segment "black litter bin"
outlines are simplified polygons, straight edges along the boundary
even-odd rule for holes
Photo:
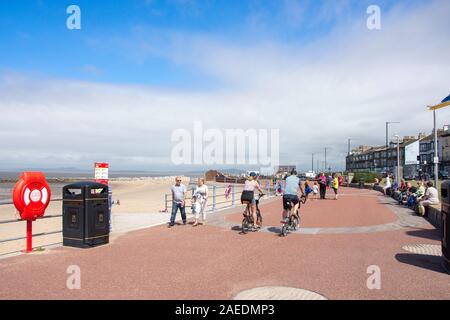
[[[442,182],[441,189],[441,194],[442,210],[441,208],[442,216],[442,228],[443,232],[442,241],[442,252],[444,260],[444,265],[448,273],[450,273],[450,207],[450,180]]]
[[[364,188],[365,180],[366,179],[360,179],[359,182],[359,188],[362,189]]]
[[[94,182],[81,182],[63,186],[63,245],[82,248],[88,248],[109,243],[110,221],[110,213],[108,203],[108,186],[106,185]]]

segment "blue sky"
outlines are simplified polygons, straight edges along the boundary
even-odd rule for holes
[[[120,83],[130,83],[169,86],[210,86],[213,79],[198,69],[175,63],[163,55],[155,54],[139,59],[136,47],[128,47],[120,41],[130,40],[155,39],[150,45],[160,49],[168,48],[169,42],[164,37],[168,32],[207,36],[249,45],[260,42],[275,41],[282,44],[295,44],[301,46],[314,41],[333,31],[337,26],[345,23],[352,24],[356,20],[365,23],[365,8],[374,1],[316,0],[304,1],[260,0],[237,1],[217,0],[166,0],[117,0],[113,1],[91,0],[66,1],[44,0],[0,1],[0,40],[2,47],[0,54],[0,68],[37,73],[51,76]],[[65,22],[68,16],[66,9],[71,3],[81,7],[82,21],[82,30],[68,31]],[[387,10],[391,7],[392,1],[376,1]]]
[[[410,136],[431,131],[432,118],[425,106],[441,101],[449,93],[450,53],[450,2],[446,0],[375,0],[166,0],[71,0],[0,0],[0,111],[2,115],[0,130],[0,169],[31,167],[70,167],[91,168],[94,161],[109,161],[114,168],[148,170],[174,168],[170,156],[172,147],[171,134],[180,127],[191,131],[194,122],[200,120],[205,128],[280,129],[280,162],[297,165],[303,170],[310,169],[311,152],[319,159],[324,147],[328,147],[327,158],[333,168],[342,169],[347,151],[347,140],[350,136],[354,144],[380,145],[384,144],[384,121],[401,121],[391,132]],[[68,30],[66,7],[76,3],[81,9],[81,30]],[[367,6],[377,4],[381,10],[381,30],[367,29]],[[438,126],[448,124],[450,110],[442,109],[438,116]],[[86,145],[94,136],[96,143]]]

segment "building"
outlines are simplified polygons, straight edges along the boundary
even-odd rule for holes
[[[439,150],[440,165],[440,170],[443,171],[450,172],[450,132],[448,128],[448,126],[446,126],[443,133],[439,138],[439,145],[441,147],[437,150]]]
[[[434,175],[434,159],[435,155],[434,140],[434,134],[430,134],[421,140],[420,145],[420,168],[422,172],[432,176]],[[449,150],[444,147],[443,149],[441,144],[448,144],[448,139],[447,135],[449,134],[448,127],[447,125],[442,129],[437,130],[438,141],[437,139],[438,145],[437,147],[440,166],[439,170],[444,170],[445,167],[448,167],[448,160],[444,162],[443,155],[443,151]]]
[[[433,173],[434,167],[433,159],[434,157],[434,135],[432,134],[425,137],[425,138],[420,141],[420,168],[422,172],[430,175]]]
[[[427,135],[420,132],[419,137],[411,136],[404,136],[400,143],[400,171],[402,176],[408,179],[413,179],[418,176],[420,171],[432,176],[434,169],[434,134]],[[395,174],[397,170],[397,141],[391,141],[388,148],[384,146],[377,147],[361,146],[352,150],[352,151],[346,158],[346,171],[350,172],[367,171],[371,171],[383,173],[388,172]],[[442,129],[438,129],[438,145],[440,164],[440,171],[450,171],[450,133],[447,126]]]
[[[212,181],[216,181],[217,178],[224,177],[224,174],[216,170],[208,170],[205,174],[205,181],[209,182]]]
[[[384,146],[373,147],[361,146],[353,150],[346,158],[346,171],[351,172],[365,171],[380,172],[380,173],[385,172],[396,173],[397,169],[397,141],[391,141],[388,147]],[[413,136],[406,136],[399,142],[400,156],[400,167],[402,175],[404,169],[415,172],[417,168],[417,158],[419,155],[419,150],[418,139]],[[409,158],[405,162],[405,154]],[[406,163],[406,168],[404,168]]]
[[[294,165],[279,165],[276,171],[277,176],[279,174],[285,174],[289,173],[293,170],[296,170],[296,166]]]

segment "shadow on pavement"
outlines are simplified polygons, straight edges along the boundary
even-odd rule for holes
[[[399,262],[421,268],[440,273],[447,274],[443,266],[443,258],[438,256],[425,255],[421,254],[401,253],[394,256]]]
[[[415,230],[406,232],[407,235],[417,237],[434,240],[441,240],[441,233],[439,230],[435,229],[417,229]]]
[[[279,227],[268,227],[267,230],[272,233],[277,233],[278,235],[281,231],[281,228]]]

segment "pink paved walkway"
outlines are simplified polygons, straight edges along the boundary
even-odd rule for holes
[[[190,226],[178,226],[172,229],[161,226],[133,232],[120,237],[109,245],[87,250],[71,248],[56,248],[44,254],[24,256],[0,260],[0,299],[174,299],[231,299],[242,290],[263,286],[290,286],[314,291],[330,299],[450,299],[450,276],[441,271],[438,257],[416,255],[402,250],[402,246],[408,244],[439,244],[439,234],[426,222],[419,228],[405,228],[388,232],[325,234],[291,234],[285,238],[280,238],[276,233],[264,232],[242,235],[228,228],[208,226],[194,228]],[[344,195],[337,201],[330,200],[311,202],[303,207],[304,223],[309,227],[363,226],[387,223],[397,220],[389,205],[381,204],[377,193],[365,190],[343,190]],[[81,269],[81,290],[70,290],[66,288],[66,270],[69,265],[78,265]],[[273,222],[277,227],[282,202],[278,199],[262,206],[266,223]],[[370,264],[381,267],[381,290],[369,290],[365,284],[369,275],[365,272]],[[239,214],[226,217],[234,220]]]

